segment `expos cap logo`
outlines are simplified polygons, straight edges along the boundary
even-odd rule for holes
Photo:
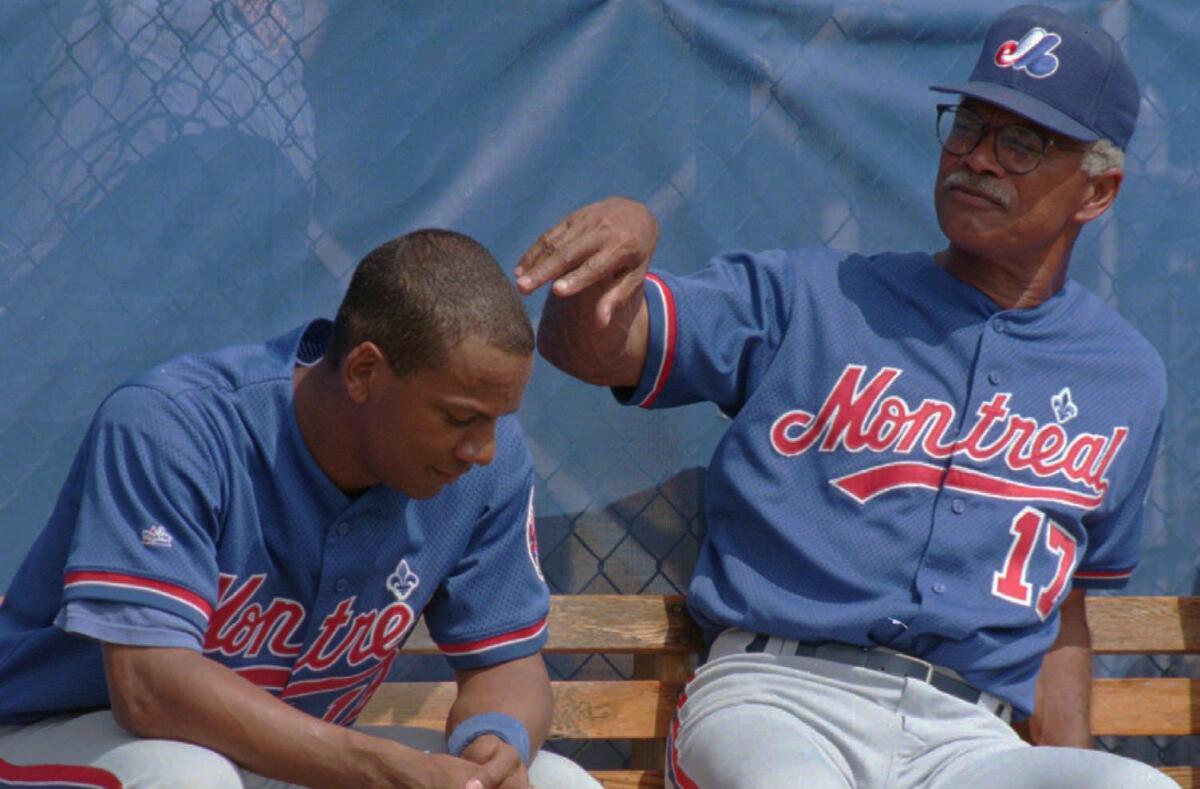
[[[1035,26],[1023,36],[1020,41],[1008,40],[1001,45],[995,55],[995,64],[1000,67],[1026,71],[1032,78],[1043,79],[1057,72],[1060,60],[1052,51],[1063,41],[1060,35]]]

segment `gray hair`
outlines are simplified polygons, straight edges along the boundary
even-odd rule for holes
[[[1096,176],[1108,171],[1116,169],[1123,169],[1125,153],[1112,142],[1102,138],[1087,145],[1082,158],[1081,167],[1089,176]]]

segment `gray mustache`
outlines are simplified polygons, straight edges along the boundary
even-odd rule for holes
[[[1005,208],[1010,208],[1010,197],[1000,184],[993,179],[965,170],[957,170],[948,174],[942,181],[943,188],[962,186],[982,193],[997,201]]]

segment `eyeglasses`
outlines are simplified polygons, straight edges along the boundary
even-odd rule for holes
[[[1049,138],[1028,127],[1018,124],[993,125],[984,122],[980,115],[968,108],[958,105],[942,104],[937,106],[937,135],[942,148],[952,154],[961,156],[968,154],[976,148],[989,129],[994,130],[993,141],[994,152],[997,162],[1010,174],[1019,175],[1029,173],[1037,167],[1052,146],[1065,150],[1081,150],[1083,148]]]

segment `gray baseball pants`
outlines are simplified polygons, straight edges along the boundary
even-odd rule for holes
[[[220,754],[197,745],[168,740],[139,739],[119,727],[108,710],[81,715],[57,717],[24,726],[0,726],[0,787],[36,785],[133,789],[300,789],[244,770]],[[541,789],[600,789],[600,785],[577,765],[565,758],[542,750],[529,767],[530,782]],[[362,731],[391,739],[421,750],[444,753],[443,735],[440,731],[395,727],[358,727]]]
[[[1143,763],[1099,751],[1056,747],[1030,747],[995,710],[994,696],[975,705],[944,692],[923,681],[816,658],[788,654],[795,643],[773,638],[762,653],[746,653],[745,648],[755,635],[731,629],[718,638],[708,659],[687,687],[673,725],[667,756],[668,786],[678,789],[908,789],[1063,789],[1177,789],[1176,784],[1159,771]]]

